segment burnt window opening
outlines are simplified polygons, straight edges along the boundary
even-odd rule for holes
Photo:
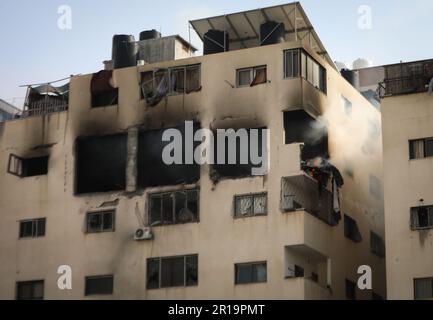
[[[198,255],[186,255],[188,256],[183,256],[159,258],[151,258],[147,260],[147,289],[153,289],[178,287],[198,286]]]
[[[235,264],[235,284],[263,283],[267,282],[267,262],[255,262],[252,263]]]
[[[267,81],[267,66],[260,66],[256,67],[246,68],[236,70],[236,81],[237,87],[252,87],[257,85],[266,83]]]
[[[347,279],[345,281],[345,295],[347,300],[356,300],[356,283]]]
[[[85,296],[98,295],[109,295],[113,294],[113,285],[114,279],[113,275],[108,275],[106,276],[94,276],[86,277],[85,280]]]
[[[252,217],[252,216],[265,215],[267,214],[267,193],[262,193],[258,194],[246,195],[239,196],[235,196],[234,202],[235,208],[235,218]]]
[[[118,88],[114,88],[113,83],[113,70],[103,70],[93,75],[91,82],[91,104],[92,108],[110,106],[118,104],[118,98],[119,92]]]
[[[284,53],[284,78],[293,78],[302,77],[317,89],[326,94],[327,92],[327,73],[325,68],[321,65],[305,51],[301,49],[294,49],[290,50],[286,50]]]
[[[40,219],[36,219],[30,220],[20,221],[19,226],[19,238],[34,238],[41,237],[45,236],[46,222],[46,218],[42,218]]]
[[[433,228],[433,206],[421,206],[419,207],[415,207],[411,208],[411,229],[413,230],[417,230],[428,229]]]
[[[86,233],[90,233],[113,232],[114,230],[115,210],[109,210],[111,211],[91,212],[86,213]]]
[[[163,134],[166,129],[140,131],[139,135],[137,161],[138,177],[138,186],[142,188],[164,186],[172,186],[182,184],[192,184],[196,182],[200,179],[200,166],[194,161],[189,165],[186,156],[186,150],[184,142],[186,141],[185,125],[176,127],[172,129],[178,129],[182,137],[182,141],[179,141],[182,152],[182,164],[165,164],[162,157],[164,149],[169,145],[173,145],[176,141],[171,141],[167,142],[162,140]],[[200,127],[199,123],[194,123],[193,130],[193,136]],[[192,143],[194,151],[202,143],[195,141]]]
[[[16,285],[16,300],[43,300],[44,296],[44,280],[39,280],[35,281],[29,281],[17,282]]]
[[[79,138],[76,142],[76,179],[75,183],[76,193],[77,194],[117,191],[125,189],[126,181],[127,134],[119,134],[117,135],[101,137]]]
[[[195,188],[190,190],[183,190],[171,192],[154,194],[149,195],[149,219],[151,226],[178,224],[191,223],[199,221],[199,191]]]
[[[409,142],[410,154],[410,160],[427,158],[429,157],[433,157],[433,138],[423,138],[425,139],[410,140]]]
[[[414,292],[415,290],[414,296],[415,300],[431,300],[433,297],[433,278],[425,278],[423,279],[414,279]]]
[[[371,252],[381,258],[385,257],[385,244],[381,236],[371,231],[370,234],[370,246]]]
[[[8,168],[7,173],[17,176],[21,178],[39,176],[48,174],[48,163],[49,157],[47,156],[31,158],[22,158],[13,154],[10,154],[8,164]]]
[[[303,110],[292,111],[284,112],[285,144],[302,143],[304,144],[301,153],[302,160],[305,161],[316,158],[316,157],[329,158],[328,143],[328,132],[327,128]]]
[[[356,243],[358,243],[362,241],[362,237],[360,232],[356,221],[347,215],[344,215],[344,231],[345,237],[355,242]]]
[[[264,127],[261,128],[253,129],[250,128],[238,130],[233,130],[237,133],[229,134],[229,130],[226,131],[227,135],[219,135],[217,131],[214,132],[214,156],[215,162],[211,167],[210,173],[211,179],[215,182],[222,178],[233,179],[248,177],[253,176],[253,169],[263,168],[263,164],[268,163],[269,156],[267,148],[263,145],[263,141],[266,137],[268,130]],[[259,164],[254,164],[252,157],[252,151],[251,147],[252,141],[252,130],[257,130],[257,157],[263,162]],[[230,160],[231,146],[234,142],[235,145],[235,153],[234,164],[231,164]],[[224,158],[220,154],[219,156],[218,147],[220,143],[224,148]],[[234,136],[235,138],[233,143],[229,143]],[[218,160],[221,156],[223,164]],[[241,134],[242,131],[246,134]]]

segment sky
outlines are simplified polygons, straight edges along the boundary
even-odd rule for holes
[[[116,34],[131,34],[138,38],[141,31],[149,29],[157,29],[164,35],[180,34],[188,40],[189,36],[188,21],[218,15],[287,3],[292,1],[276,0],[220,0],[216,1],[200,0],[169,1],[163,0],[38,0],[1,0],[0,5],[0,98],[18,106],[22,105],[26,90],[19,85],[48,82],[67,77],[73,74],[86,74],[102,70],[104,60],[110,59],[112,36]],[[301,0],[301,4],[333,60],[349,63],[360,57],[369,59],[376,65],[433,58],[433,0]],[[63,13],[58,13],[59,7],[69,5],[71,21],[70,28],[59,28],[59,22],[65,22]],[[358,12],[367,5],[371,10],[371,23],[365,28],[360,28],[359,22],[365,22],[367,11]],[[191,41],[196,47],[201,47],[201,42],[191,29]]]

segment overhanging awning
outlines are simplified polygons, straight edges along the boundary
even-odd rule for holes
[[[335,66],[305,13],[299,2],[295,2],[287,4],[263,8],[207,18],[190,21],[190,23],[203,42],[205,33],[210,29],[225,31],[229,34],[230,50],[255,47],[260,45],[260,25],[267,21],[283,22],[286,30],[285,41],[300,41],[311,48],[326,59],[331,66]]]

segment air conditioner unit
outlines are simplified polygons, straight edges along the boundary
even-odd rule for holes
[[[153,239],[153,235],[152,231],[150,227],[145,227],[147,228],[140,228],[135,231],[134,236],[134,240],[137,241],[147,240],[151,240]]]

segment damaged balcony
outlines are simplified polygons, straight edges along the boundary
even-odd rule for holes
[[[68,110],[69,98],[69,83],[62,86],[53,86],[51,82],[46,84],[36,85],[29,85],[27,88],[27,92],[23,111],[21,117],[23,118],[30,117],[34,117],[66,111]],[[64,81],[64,79],[59,81]]]
[[[426,61],[411,62],[385,66],[385,80],[379,84],[378,91],[380,98],[399,95],[428,92],[433,92],[433,60],[424,60]]]

